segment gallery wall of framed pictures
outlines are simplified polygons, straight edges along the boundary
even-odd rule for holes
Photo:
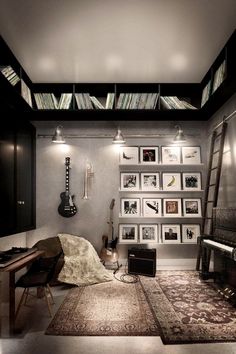
[[[201,159],[201,152],[199,146],[190,146],[186,147],[172,146],[131,146],[129,147],[121,147],[119,155],[120,173],[120,214],[119,235],[119,242],[122,244],[136,243],[177,244],[197,244],[197,238],[200,234],[200,227],[202,212],[202,202],[201,198],[202,188],[202,174],[199,166],[203,166]],[[130,222],[132,223],[124,223],[125,218]],[[189,166],[198,166],[195,173],[196,167],[194,169]],[[192,192],[196,192],[196,199],[193,195]],[[181,166],[187,166],[183,169],[178,168]],[[159,171],[158,166],[164,166]],[[152,166],[145,168],[148,165]]]

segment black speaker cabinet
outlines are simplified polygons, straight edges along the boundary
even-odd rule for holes
[[[150,276],[154,277],[156,273],[156,249],[147,249],[131,248],[133,249],[128,249],[128,273],[131,274]]]

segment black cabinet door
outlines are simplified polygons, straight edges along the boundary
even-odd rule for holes
[[[16,211],[15,207],[16,203],[15,175],[15,135],[14,131],[10,128],[5,127],[0,130],[0,197],[1,195],[0,204],[0,236],[8,235],[14,233],[16,226]]]
[[[35,228],[35,130],[33,126],[29,124],[18,128],[16,134],[16,216],[17,232],[26,231]]]

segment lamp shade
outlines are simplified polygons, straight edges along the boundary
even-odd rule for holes
[[[61,126],[57,126],[54,134],[52,138],[52,142],[54,143],[58,143],[61,144],[65,143],[65,141],[62,130],[63,127]]]
[[[113,144],[124,144],[125,142],[125,140],[122,134],[120,129],[118,129],[116,134],[113,139]]]
[[[184,135],[183,131],[180,126],[175,126],[176,129],[177,127],[177,133],[174,139],[174,142],[177,143],[185,142],[186,140],[185,136]]]

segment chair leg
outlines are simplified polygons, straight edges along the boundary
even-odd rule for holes
[[[46,301],[51,318],[52,316],[52,312],[49,300],[48,298],[46,289],[47,289],[45,285],[44,289],[44,293]]]
[[[26,288],[25,287],[21,297],[16,311],[15,318],[17,318],[18,314],[23,302],[24,298],[26,294],[26,291],[29,289]]]
[[[51,289],[48,283],[47,285],[47,289],[49,293],[52,300],[52,304],[55,304],[54,299],[52,294]]]

